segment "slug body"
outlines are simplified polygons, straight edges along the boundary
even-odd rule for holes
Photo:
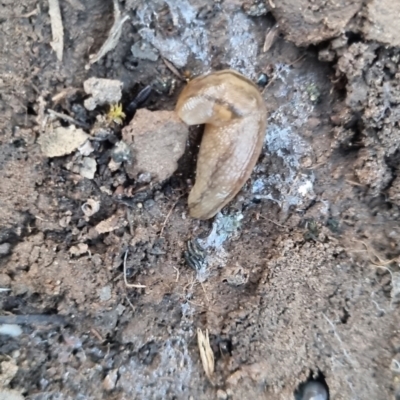
[[[266,110],[265,103],[258,89],[252,82],[242,75],[232,70],[225,70],[198,77],[189,82],[180,95],[176,107],[176,111],[181,119],[188,125],[206,124],[198,156],[196,175],[196,181],[189,195],[189,210],[192,217],[205,220],[212,217],[234,198],[249,177],[256,163],[261,151],[264,139],[266,126]]]

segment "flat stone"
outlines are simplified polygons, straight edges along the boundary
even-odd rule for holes
[[[11,245],[8,243],[4,243],[0,244],[0,258],[1,256],[5,256],[9,254],[10,254],[11,250]]]
[[[79,170],[81,176],[88,179],[93,179],[95,175],[97,167],[96,159],[88,157],[83,157]]]
[[[83,102],[86,109],[90,110],[94,110],[98,105],[111,104],[115,104],[119,102],[122,96],[122,89],[123,83],[118,80],[104,79],[92,77],[84,82],[84,89],[87,94],[91,94],[91,96]]]
[[[63,156],[71,153],[76,150],[85,143],[89,136],[82,130],[72,125],[67,128],[61,126],[46,132],[39,137],[38,142],[44,155],[50,158]]]
[[[17,390],[9,389],[0,389],[0,400],[23,400],[25,399],[23,395],[19,392]]]
[[[286,39],[290,40],[298,46],[306,46],[319,43],[337,37],[341,33],[352,18],[361,8],[363,4],[363,0],[282,0],[278,1],[274,1],[275,7],[270,10],[279,25],[279,30],[285,34]]]
[[[161,182],[170,177],[176,170],[178,166],[178,161],[185,151],[188,134],[188,127],[178,117],[175,112],[169,111],[158,111],[152,112],[146,109],[139,109],[134,118],[128,126],[123,129],[122,133],[124,142],[130,146],[133,152],[133,163],[125,165],[126,171],[131,178],[136,179],[139,174],[150,174],[154,181]]]

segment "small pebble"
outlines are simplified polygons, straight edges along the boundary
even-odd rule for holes
[[[101,256],[98,254],[94,254],[91,259],[93,263],[96,267],[100,267],[101,266],[103,262]]]
[[[129,147],[125,142],[121,141],[119,141],[115,146],[112,152],[111,156],[115,163],[130,162],[132,159],[132,155],[131,151]]]
[[[21,354],[20,350],[14,350],[11,354],[12,358],[17,359],[19,358]]]
[[[21,335],[22,334],[22,330],[20,326],[15,324],[3,324],[1,325],[0,326],[0,335],[4,335],[13,337],[17,337]]]
[[[113,369],[115,370],[111,370],[105,378],[103,382],[103,388],[107,391],[111,391],[115,388],[118,376],[118,372],[117,369]]]
[[[119,162],[116,162],[112,159],[111,159],[108,165],[109,170],[113,172],[117,171],[121,166],[123,164]]]
[[[95,175],[97,167],[97,164],[95,159],[88,157],[84,157],[83,156],[82,163],[79,168],[79,172],[82,177],[89,179],[93,179]]]
[[[99,295],[100,301],[106,301],[110,300],[112,296],[111,295],[111,288],[110,286],[106,286],[104,287],[98,291]]]
[[[315,381],[310,381],[305,385],[301,399],[302,400],[328,400],[328,395],[327,391],[325,387],[321,382]]]
[[[146,172],[139,174],[137,180],[140,183],[150,183],[151,181],[151,174],[149,172]]]
[[[0,245],[0,258],[1,256],[5,256],[9,254],[10,254],[11,246],[9,243],[3,243],[1,244]]]
[[[85,143],[78,148],[79,152],[84,156],[89,156],[94,150],[94,149],[91,142],[88,139]]]
[[[217,399],[220,400],[224,400],[228,399],[228,397],[227,393],[223,390],[219,389],[217,392]]]

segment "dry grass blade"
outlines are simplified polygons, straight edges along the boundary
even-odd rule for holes
[[[107,39],[97,53],[89,56],[89,64],[84,68],[89,69],[91,64],[95,63],[98,61],[110,51],[114,49],[118,43],[122,32],[123,24],[131,18],[127,15],[122,18],[119,8],[117,0],[113,0],[114,8],[114,23],[110,31]]]
[[[179,72],[175,66],[170,62],[164,58],[162,58],[162,59],[164,63],[171,72],[180,79],[180,80],[185,81],[185,80],[181,74]]]
[[[207,377],[211,380],[211,378],[214,372],[214,355],[210,345],[208,330],[206,328],[205,335],[199,327],[197,333],[198,345],[202,362],[203,368]]]
[[[64,39],[63,26],[60,8],[59,1],[57,0],[49,0],[49,14],[51,23],[52,37],[53,39],[50,45],[56,53],[58,61],[62,61],[63,55],[63,49]]]
[[[47,109],[48,113],[53,115],[56,117],[68,122],[86,129],[89,129],[90,127],[88,124],[84,123],[81,122],[63,113],[60,113],[55,111],[51,109]]]
[[[79,90],[79,89],[71,87],[70,87],[63,90],[59,93],[53,96],[51,101],[57,104],[58,103],[67,97],[71,97],[76,94]]]
[[[261,215],[260,214],[260,218],[261,218],[270,222],[282,228],[287,228],[287,226],[280,224],[277,222]]]
[[[124,282],[126,286],[126,287],[131,288],[146,288],[146,286],[145,285],[137,284],[130,284],[127,282],[126,269],[126,264],[128,253],[128,249],[125,253],[123,266],[123,270]]]
[[[165,228],[166,224],[172,213],[172,212],[178,203],[181,198],[184,194],[181,194],[174,203],[168,213],[162,225],[159,236],[162,237],[163,232]]]
[[[265,37],[265,39],[263,47],[263,51],[264,53],[268,51],[272,46],[274,43],[278,33],[278,24],[276,24],[271,28],[270,28]]]
[[[353,239],[353,241],[357,243],[361,243],[365,247],[371,262],[373,264],[376,266],[383,267],[389,265],[394,262],[399,262],[399,257],[395,257],[394,259],[388,260],[381,257],[373,248],[363,241]]]

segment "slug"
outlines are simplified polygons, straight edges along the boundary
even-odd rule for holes
[[[205,220],[211,218],[216,214],[229,202],[234,198],[249,177],[261,152],[265,134],[266,124],[266,108],[265,103],[257,87],[244,76],[233,70],[225,70],[201,76],[190,81],[179,96],[176,107],[177,115],[188,125],[206,124],[200,147],[197,163],[195,184],[190,192],[188,200],[190,215],[194,218]]]

